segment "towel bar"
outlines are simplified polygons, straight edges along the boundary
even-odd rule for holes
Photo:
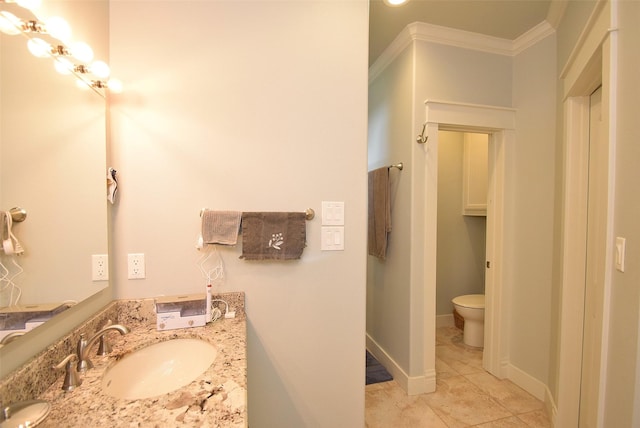
[[[307,221],[314,219],[315,215],[315,211],[311,208],[307,208],[304,213],[305,213],[305,217]],[[206,208],[202,208],[200,211],[200,216],[201,218],[205,210],[207,210]],[[402,169],[401,166],[400,169]]]

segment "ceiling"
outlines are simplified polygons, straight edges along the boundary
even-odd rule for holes
[[[409,24],[417,21],[437,25],[513,40],[520,36],[543,21],[547,15],[552,0],[411,0],[403,6],[395,7],[388,6],[381,0],[370,0],[369,63],[371,65],[400,32]]]

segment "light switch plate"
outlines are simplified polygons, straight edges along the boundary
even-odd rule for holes
[[[326,251],[337,251],[344,250],[344,227],[340,226],[333,227],[321,226],[321,250]]]
[[[345,207],[344,202],[336,201],[322,201],[322,226],[344,226],[345,217],[344,212]]]

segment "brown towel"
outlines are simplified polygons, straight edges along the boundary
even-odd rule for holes
[[[369,172],[368,175],[368,253],[382,260],[386,259],[387,241],[387,236],[391,229],[390,197],[389,170],[386,166]]]
[[[220,211],[204,210],[201,220],[202,224],[202,236],[204,244],[211,244],[234,245],[237,243],[238,236],[241,218],[241,212],[237,211]]]
[[[286,260],[299,259],[306,244],[306,224],[305,213],[301,212],[244,212],[242,216],[242,254],[240,258],[248,260]]]

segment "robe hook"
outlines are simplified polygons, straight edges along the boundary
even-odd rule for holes
[[[416,139],[417,143],[422,144],[426,143],[428,139],[428,136],[425,136],[425,132],[427,123],[425,122],[423,125],[422,131],[420,135],[418,135]]]

